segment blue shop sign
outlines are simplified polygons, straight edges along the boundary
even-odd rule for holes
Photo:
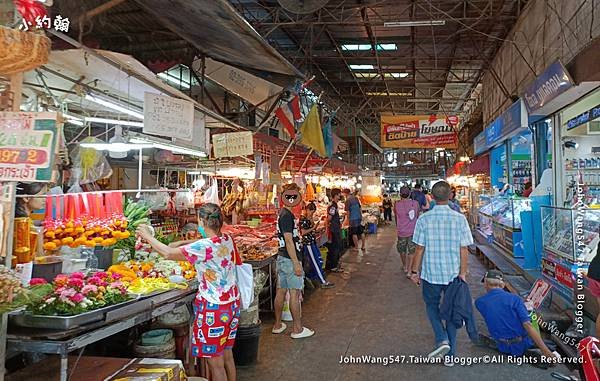
[[[475,137],[474,142],[474,151],[475,155],[479,155],[487,149],[486,138],[486,131],[484,130]]]
[[[573,81],[561,62],[557,60],[553,63],[528,86],[523,93],[522,98],[524,99],[527,110],[530,114],[546,105],[550,101],[568,89],[573,86]]]
[[[600,105],[599,105],[571,119],[567,121],[566,126],[567,124],[567,130],[570,130],[574,128],[589,122],[591,120],[595,119],[600,118]]]
[[[520,131],[527,127],[528,123],[527,115],[523,101],[520,99],[514,103],[503,113],[497,118],[481,133],[475,137],[474,144],[474,152],[477,155],[493,147],[499,143],[515,135]]]

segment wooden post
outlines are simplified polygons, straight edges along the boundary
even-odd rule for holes
[[[12,255],[13,243],[12,234],[6,234],[6,232],[12,232],[14,223],[15,198],[16,194],[16,183],[6,183],[0,183],[0,203],[3,204],[3,209],[7,209],[4,214],[9,217],[4,219],[4,215],[0,215],[8,224],[3,228],[5,233],[2,239],[5,242],[0,242],[0,256],[4,256],[5,267],[10,268],[12,264]],[[8,315],[2,314],[0,320],[0,381],[4,381],[5,371],[6,345],[6,338]],[[22,89],[23,73],[18,73],[10,76],[10,90],[13,94],[12,111],[19,112],[22,98]]]
[[[299,174],[303,169],[306,164],[307,164],[308,160],[314,151],[315,150],[311,148],[305,158],[301,166],[298,171]]]
[[[285,158],[289,152],[289,151],[294,143],[295,143],[296,139],[292,139],[289,144],[284,153],[281,159],[280,160],[279,165],[281,169],[281,165],[282,166],[285,159]]]

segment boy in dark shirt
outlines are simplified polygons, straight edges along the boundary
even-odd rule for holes
[[[293,321],[291,337],[295,339],[305,338],[314,335],[314,331],[302,326],[300,297],[304,284],[304,275],[302,267],[302,249],[300,243],[300,237],[292,210],[296,206],[302,202],[299,186],[294,183],[284,185],[281,195],[282,202],[284,206],[280,212],[277,225],[277,232],[280,246],[277,261],[277,290],[275,300],[275,323],[271,333],[278,334],[283,333],[287,327],[281,320],[286,293],[289,293],[289,306]]]

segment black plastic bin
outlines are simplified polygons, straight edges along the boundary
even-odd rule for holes
[[[232,350],[235,362],[236,365],[243,366],[253,365],[257,362],[259,345],[259,341],[261,333],[261,323],[259,322],[258,324],[249,326],[240,326],[238,329],[234,346]]]
[[[113,263],[113,249],[106,249],[104,248],[96,247],[94,251],[94,255],[97,257],[98,261],[98,269],[105,270],[107,270]]]

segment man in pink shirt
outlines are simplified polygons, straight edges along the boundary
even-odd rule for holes
[[[420,209],[420,205],[418,201],[413,200],[409,198],[410,194],[410,188],[403,186],[400,190],[401,199],[395,203],[395,211],[397,231],[398,234],[397,249],[400,254],[403,263],[405,275],[410,279],[410,274],[409,273],[412,267],[413,254],[415,253],[415,245],[412,241],[412,237],[414,232]]]

